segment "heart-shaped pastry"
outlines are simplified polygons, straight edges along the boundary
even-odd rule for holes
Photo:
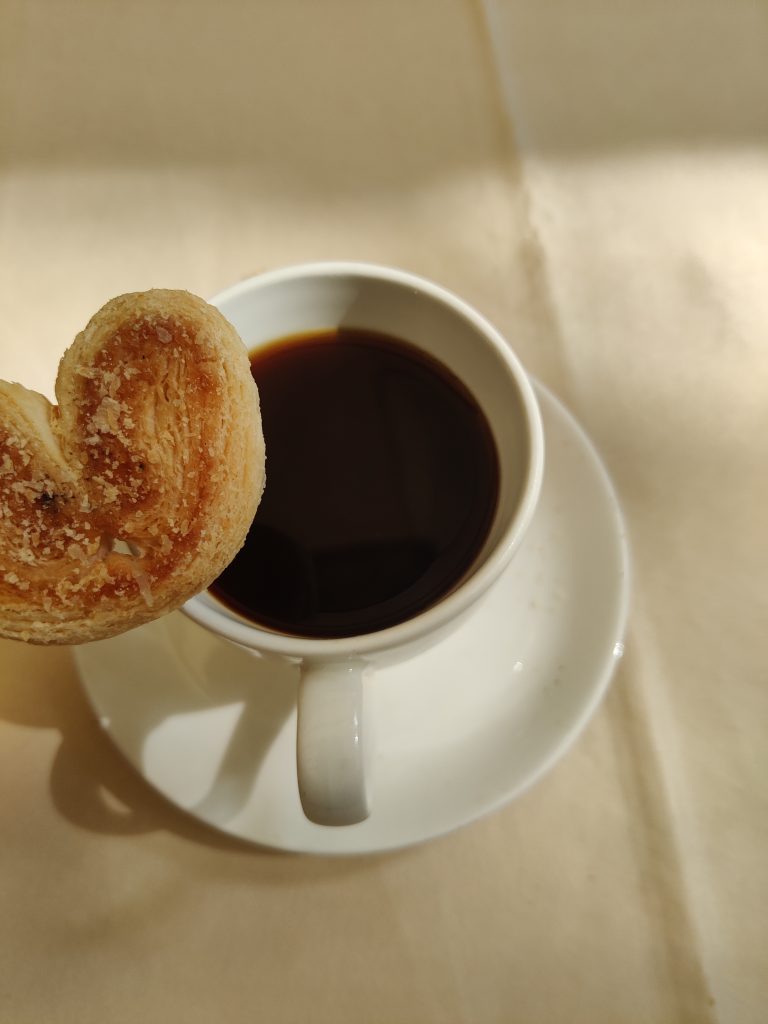
[[[120,296],[105,304],[62,357],[56,381],[57,406],[21,385],[0,382],[0,635],[37,643],[78,643],[114,635],[166,613],[209,585],[240,549],[258,506],[265,479],[265,457],[258,398],[245,347],[234,329],[215,308],[185,291],[156,290]]]

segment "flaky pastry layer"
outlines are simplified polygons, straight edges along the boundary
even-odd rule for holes
[[[245,347],[235,330],[215,308],[185,291],[156,290],[119,296],[104,305],[61,358],[56,384],[57,406],[21,385],[0,382],[0,635],[41,644],[85,642],[117,634],[165,614],[208,586],[240,549],[258,506],[265,480],[265,455],[257,393]]]

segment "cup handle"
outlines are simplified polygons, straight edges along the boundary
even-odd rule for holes
[[[306,817],[315,824],[338,826],[354,824],[364,820],[371,814],[365,761],[363,717],[363,680],[368,667],[362,660],[321,662],[305,661],[302,665],[298,699],[297,744],[297,768],[300,799]]]

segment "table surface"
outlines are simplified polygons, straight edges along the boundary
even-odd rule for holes
[[[109,744],[86,705],[70,651],[0,642],[0,1020],[11,1022],[235,1021],[592,1024],[763,1022],[768,995],[767,683],[768,325],[768,14],[760,3],[491,0],[190,2],[4,0],[0,15],[0,373],[51,395],[58,357],[93,312],[113,294],[153,286],[182,287],[206,296],[261,269],[314,258],[368,259],[414,270],[459,292],[501,327],[532,372],[566,402],[592,436],[617,486],[633,544],[634,584],[625,656],[605,702],[574,750],[530,792],[498,813],[448,836],[395,854],[331,859],[264,852],[214,833],[165,803]]]

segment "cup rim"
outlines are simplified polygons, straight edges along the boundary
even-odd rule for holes
[[[345,276],[379,280],[417,290],[446,305],[466,321],[491,344],[511,373],[519,393],[529,438],[529,455],[526,476],[516,508],[494,546],[477,569],[437,603],[405,621],[378,631],[342,638],[313,638],[272,632],[234,616],[233,612],[205,601],[206,591],[188,600],[180,609],[195,622],[229,640],[255,650],[296,658],[339,659],[359,656],[405,645],[439,629],[469,609],[500,575],[519,545],[535,512],[542,484],[544,461],[544,433],[539,406],[530,380],[521,362],[501,333],[481,314],[465,301],[441,285],[405,270],[362,261],[315,261],[298,263],[266,271],[237,282],[207,300],[217,308],[254,290],[301,278],[327,278]]]

